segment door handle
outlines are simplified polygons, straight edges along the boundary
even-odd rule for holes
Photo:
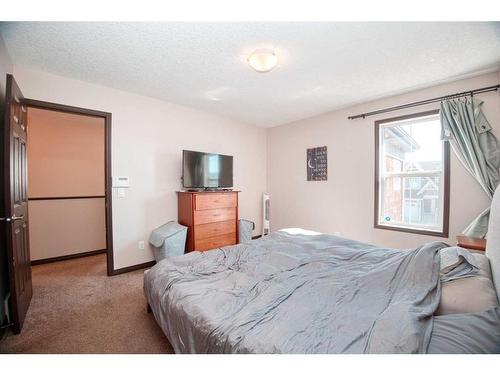
[[[13,222],[15,221],[24,219],[24,215],[18,216],[13,215],[12,217],[8,218],[0,218],[0,221]]]

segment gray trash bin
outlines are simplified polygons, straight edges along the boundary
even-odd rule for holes
[[[187,227],[181,225],[174,221],[171,221],[153,230],[149,238],[150,244],[154,246],[154,252],[155,260],[158,262],[165,258],[184,254],[187,231]]]
[[[243,219],[239,219],[239,243],[244,243],[248,242],[252,240],[252,232],[255,228],[255,226],[254,222],[247,220]]]

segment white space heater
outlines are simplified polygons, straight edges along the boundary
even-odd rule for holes
[[[263,203],[262,210],[263,214],[262,229],[262,236],[268,235],[270,232],[270,197],[267,193],[263,193]]]

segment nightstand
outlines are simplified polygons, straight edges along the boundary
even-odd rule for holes
[[[457,246],[459,246],[467,249],[479,251],[485,251],[486,247],[486,239],[485,239],[470,237],[463,235],[457,235],[456,240],[457,238]]]

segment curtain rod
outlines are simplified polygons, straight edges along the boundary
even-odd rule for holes
[[[453,94],[420,101],[405,104],[401,105],[378,110],[373,111],[352,116],[348,116],[348,119],[351,120],[361,118],[366,118],[366,117],[393,111],[419,106],[442,101],[442,100],[455,98],[467,96],[472,96],[475,94],[484,93],[494,91],[496,91],[500,88],[500,84],[493,86],[485,87],[478,89],[462,92]]]

